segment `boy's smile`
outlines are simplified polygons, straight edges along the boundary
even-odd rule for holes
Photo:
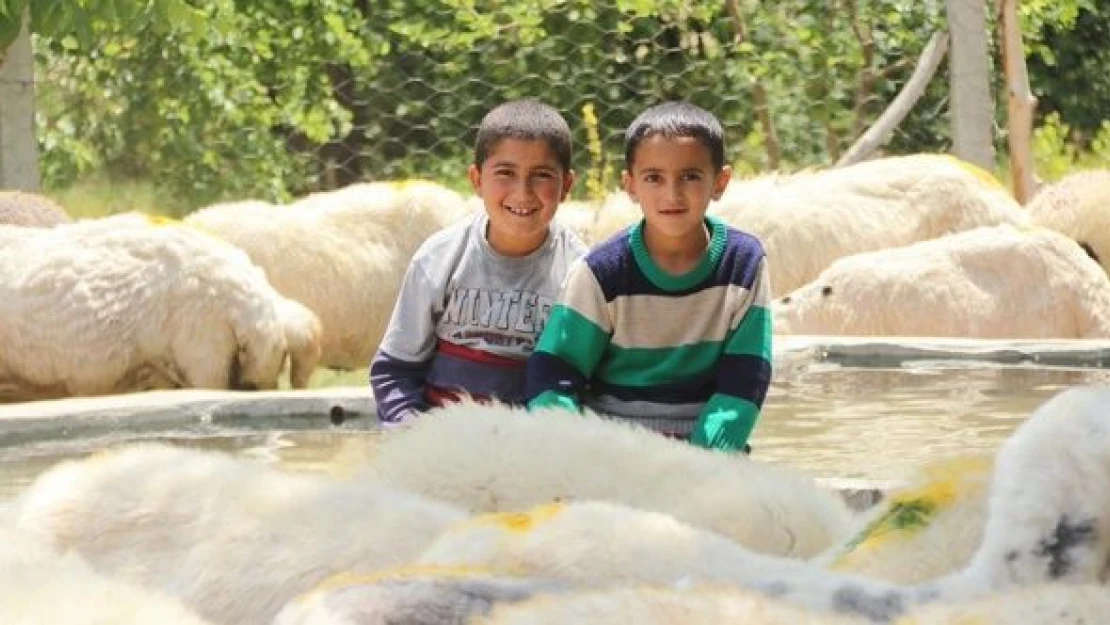
[[[483,164],[470,166],[469,176],[476,193],[480,195],[490,221],[486,237],[494,251],[507,256],[525,256],[539,248],[547,237],[548,229],[559,204],[566,196],[574,180],[574,173],[563,170],[555,153],[545,141],[507,138],[497,143]]]

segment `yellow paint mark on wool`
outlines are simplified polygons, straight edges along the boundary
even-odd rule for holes
[[[389,185],[397,191],[403,191],[413,187],[436,186],[439,185],[432,180],[417,178],[416,178],[393,181]]]
[[[297,597],[296,601],[302,603],[311,600],[315,595],[353,586],[366,586],[388,581],[422,578],[449,579],[462,579],[492,575],[492,569],[461,565],[412,564],[368,573],[345,572],[334,575],[322,581],[311,590]]]
[[[974,164],[952,155],[945,154],[945,156],[951,160],[960,167],[988,186],[1005,189],[1004,185],[990,172]]]
[[[180,221],[176,219],[160,215],[144,215],[149,223],[154,226],[172,226],[181,225]]]
[[[531,531],[538,524],[551,520],[563,510],[564,504],[560,502],[554,502],[540,505],[524,512],[496,513],[481,516],[475,519],[479,522],[495,524],[513,532],[521,533]]]
[[[879,548],[890,540],[907,539],[923,531],[930,526],[939,512],[950,507],[957,498],[976,489],[983,489],[991,471],[992,463],[990,459],[982,456],[967,456],[940,462],[926,468],[923,472],[923,484],[895,492],[885,506],[885,511],[871,522],[855,537],[844,546],[840,554],[830,567],[834,569],[852,565],[854,554],[863,553]]]

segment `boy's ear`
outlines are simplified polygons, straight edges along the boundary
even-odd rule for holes
[[[480,194],[481,182],[481,169],[475,164],[471,164],[468,169],[468,176],[475,194]]]
[[[560,198],[560,203],[566,200],[573,185],[576,180],[576,175],[574,170],[568,170],[564,173],[562,192]]]
[[[732,172],[731,166],[725,164],[718,173],[714,183],[713,198],[715,200],[719,200],[731,180]]]
[[[628,170],[622,170],[621,175],[622,186],[627,195],[634,201],[639,202],[636,198],[632,175]]]

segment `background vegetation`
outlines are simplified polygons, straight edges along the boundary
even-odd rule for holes
[[[219,199],[253,197],[276,200],[363,180],[422,177],[461,187],[476,123],[488,108],[510,97],[536,95],[564,111],[577,132],[575,164],[591,183],[576,186],[579,197],[613,188],[621,157],[621,130],[645,106],[668,98],[685,97],[716,112],[727,125],[731,161],[742,173],[830,165],[876,118],[906,80],[931,33],[946,26],[941,0],[652,0],[536,0],[527,3],[492,0],[133,0],[0,0],[0,45],[23,5],[30,1],[34,18],[39,142],[44,183],[73,210],[76,204],[121,203],[119,188],[129,189],[128,201],[156,203],[161,211],[175,215]],[[1022,6],[1031,83],[1040,101],[1036,153],[1039,176],[1050,180],[1076,167],[1110,166],[1110,3],[1091,0],[1026,0]],[[947,76],[943,69],[886,149],[893,154],[948,149]],[[996,144],[1004,155],[1005,103],[1000,68],[996,68]]]

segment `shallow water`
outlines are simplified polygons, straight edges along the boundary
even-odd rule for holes
[[[922,463],[949,455],[971,451],[992,452],[1005,437],[1043,401],[1068,385],[1110,384],[1110,370],[1004,366],[962,362],[934,362],[899,368],[849,368],[819,363],[784,371],[771,387],[762,419],[753,436],[754,457],[764,461],[791,466],[818,477],[900,480]],[[161,434],[156,438],[176,444],[222,450],[300,470],[337,472],[343,463],[370,453],[375,435],[365,424],[335,428],[316,425],[307,430],[228,429],[203,426]],[[59,461],[125,442],[152,439],[152,434],[117,433],[106,437],[78,440],[56,440],[0,450],[0,503],[11,498],[39,473]]]

